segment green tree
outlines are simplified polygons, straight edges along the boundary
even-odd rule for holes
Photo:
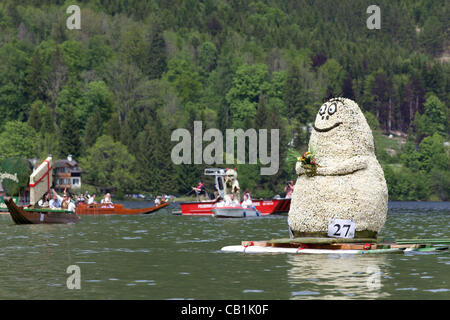
[[[319,72],[323,74],[327,86],[326,93],[327,98],[342,96],[342,88],[346,74],[345,75],[345,71],[338,62],[334,59],[328,59],[325,63],[319,67]]]
[[[29,60],[26,53],[14,42],[10,42],[0,46],[0,113],[4,121],[20,119],[18,120],[26,120],[26,116],[28,112],[28,108],[27,99],[28,95],[26,90],[27,88],[26,70],[28,66]]]
[[[70,104],[66,109],[61,121],[59,129],[58,138],[58,152],[59,156],[64,157],[70,154],[77,158],[81,155],[82,150],[82,146],[80,138],[80,122],[74,111],[74,107]]]
[[[434,169],[434,168],[442,170],[448,170],[450,160],[444,149],[443,139],[438,133],[434,133],[433,136],[427,137],[423,139],[419,146],[419,153],[420,169],[428,173]]]
[[[137,177],[136,166],[136,160],[134,156],[129,153],[126,147],[119,142],[115,142],[109,135],[103,135],[97,139],[95,145],[88,149],[85,156],[80,159],[80,165],[86,173],[86,180],[88,184],[98,187],[111,187],[118,191],[126,193],[135,191],[135,182]]]
[[[147,75],[149,79],[159,79],[167,69],[167,52],[166,43],[163,36],[163,32],[160,26],[157,26],[152,34],[151,38],[149,41],[149,46],[145,63],[143,68],[143,72]]]
[[[447,109],[443,103],[434,95],[430,95],[427,99],[424,105],[424,113],[421,115],[416,115],[415,120],[415,124],[417,133],[417,137],[422,138],[425,136],[432,136],[435,132],[442,136],[446,136],[447,116]]]
[[[36,156],[35,149],[37,141],[36,131],[29,125],[20,121],[10,121],[5,124],[3,131],[0,134],[0,160],[7,159],[5,158],[13,157],[32,158]]]
[[[31,108],[30,112],[28,116],[28,124],[35,129],[36,133],[40,131],[42,125],[41,116],[40,112],[43,105],[42,101],[38,101],[40,100],[34,102],[31,106]]]
[[[168,70],[166,74],[167,79],[169,83],[173,85],[179,97],[185,102],[191,101],[192,103],[198,99],[201,89],[201,84],[199,75],[194,66],[190,63],[185,60],[178,58],[174,58],[169,61]]]
[[[199,60],[200,66],[205,72],[209,72],[213,69],[215,68],[216,64],[217,55],[217,51],[216,47],[212,42],[206,41],[201,45],[200,50]]]
[[[232,82],[232,86],[226,95],[226,99],[229,104],[233,127],[241,127],[244,121],[247,117],[252,118],[255,116],[260,95],[263,94],[269,90],[270,85],[268,77],[268,67],[264,64],[257,64],[253,65],[243,64],[237,69]]]

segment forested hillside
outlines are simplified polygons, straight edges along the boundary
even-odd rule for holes
[[[82,182],[95,187],[112,186],[119,193],[139,192],[185,194],[202,174],[205,165],[174,165],[171,160],[171,132],[179,127],[193,130],[193,121],[202,120],[204,128],[269,128],[280,128],[280,169],[275,176],[260,176],[259,165],[237,165],[241,189],[251,189],[256,197],[282,194],[285,181],[295,179],[294,156],[307,150],[309,127],[322,103],[331,97],[343,96],[355,100],[364,111],[375,136],[377,157],[384,168],[391,200],[449,200],[450,183],[448,138],[449,134],[450,67],[449,30],[450,3],[446,1],[420,0],[376,1],[381,10],[381,30],[368,30],[366,9],[373,1],[292,0],[274,1],[212,0],[88,0],[84,1],[32,0],[2,0],[0,6],[0,160],[13,156],[45,158],[49,154],[64,158],[71,153],[86,172]],[[81,30],[70,30],[66,27],[67,7],[76,3],[81,9]]]

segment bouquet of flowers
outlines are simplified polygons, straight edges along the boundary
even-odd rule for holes
[[[310,177],[315,176],[317,172],[317,169],[319,166],[315,157],[315,153],[308,151],[301,156],[303,157],[298,157],[298,159],[297,160],[301,162],[301,166],[306,169],[306,175]]]

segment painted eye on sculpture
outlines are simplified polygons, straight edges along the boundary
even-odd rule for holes
[[[328,114],[331,115],[335,113],[337,109],[337,107],[335,103],[334,103],[330,105],[328,109]]]
[[[322,115],[325,113],[326,109],[326,105],[322,105],[319,111],[319,114]]]

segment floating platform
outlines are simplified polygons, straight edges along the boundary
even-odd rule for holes
[[[314,238],[275,239],[266,241],[242,241],[241,245],[227,246],[222,248],[221,251],[228,252],[253,253],[280,253],[303,254],[379,254],[386,254],[412,252],[427,252],[449,250],[450,239],[402,239],[394,241],[371,239],[324,238]]]
[[[256,217],[260,217],[261,213],[257,210],[252,208],[248,208],[246,209],[239,207],[219,207],[212,209],[212,210],[214,217],[223,218],[239,218]]]

